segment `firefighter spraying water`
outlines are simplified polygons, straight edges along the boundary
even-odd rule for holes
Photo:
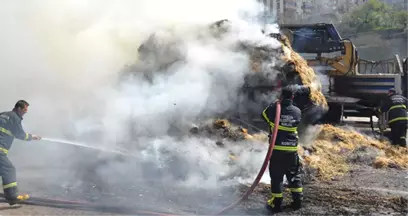
[[[270,160],[269,169],[271,180],[271,197],[268,201],[268,207],[274,212],[282,212],[283,190],[283,178],[285,175],[289,182],[289,187],[292,193],[292,198],[293,200],[292,207],[295,211],[301,208],[303,197],[303,192],[301,172],[301,166],[298,154],[298,139],[297,128],[301,119],[301,110],[297,107],[293,105],[293,99],[296,90],[291,88],[290,85],[282,89],[281,100],[282,106],[278,125],[275,125],[272,121],[276,115],[276,105],[272,104],[265,109],[262,113],[262,116],[265,121],[270,127],[270,133],[272,134],[273,129],[277,127],[278,129],[277,139],[272,156]]]
[[[28,199],[30,197],[27,195],[18,195],[17,179],[16,174],[16,170],[12,162],[8,159],[7,155],[10,149],[15,138],[26,141],[36,140],[40,140],[42,137],[25,132],[23,128],[21,123],[24,115],[28,112],[29,103],[23,100],[19,100],[15,105],[12,111],[9,111],[0,113],[0,174],[2,178],[4,194],[6,199],[11,206],[15,206],[20,201]]]

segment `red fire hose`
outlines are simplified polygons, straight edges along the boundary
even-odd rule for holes
[[[273,150],[275,143],[277,135],[279,122],[280,120],[280,115],[281,109],[280,102],[279,99],[276,103],[276,112],[274,122],[275,127],[273,129],[272,137],[271,137],[268,150],[264,161],[260,171],[259,172],[255,180],[247,191],[240,199],[223,209],[214,215],[219,215],[223,214],[229,210],[233,208],[248,198],[248,197],[259,183],[261,178],[263,175],[269,162],[270,158],[272,155]]]
[[[276,103],[276,112],[274,121],[274,125],[276,125],[273,130],[268,149],[265,159],[261,168],[256,178],[250,187],[243,196],[235,202],[218,212],[212,215],[221,215],[235,207],[243,201],[247,199],[252,192],[259,183],[268,165],[275,143],[277,135],[278,129],[277,125],[279,125],[281,108],[279,99]],[[53,207],[61,207],[65,208],[69,207],[83,209],[87,207],[93,209],[105,209],[110,207],[104,206],[98,206],[97,204],[91,203],[84,201],[74,201],[62,200],[39,198],[35,198],[33,197],[28,200],[22,203],[34,205],[41,205]],[[131,209],[127,210],[122,208],[123,209],[118,209],[112,207],[110,208],[117,210],[112,212],[118,212],[118,210],[121,212],[142,214],[145,215],[168,216],[176,216],[179,214],[171,214],[160,212],[141,210]],[[4,194],[0,193],[0,197],[4,197]]]

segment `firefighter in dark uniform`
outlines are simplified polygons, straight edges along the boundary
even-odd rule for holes
[[[301,166],[298,154],[298,141],[297,128],[301,118],[301,110],[297,107],[293,105],[294,89],[289,87],[283,87],[281,95],[281,109],[280,118],[276,140],[269,166],[269,170],[271,181],[271,199],[268,200],[268,208],[274,212],[278,212],[282,211],[283,191],[283,178],[285,175],[289,183],[289,187],[291,191],[293,201],[292,208],[296,210],[300,209],[303,198],[302,178],[301,171]],[[262,117],[270,126],[270,134],[273,131],[276,108],[276,104],[274,103],[266,108],[262,113]]]
[[[408,101],[405,97],[396,93],[395,89],[389,89],[387,100],[384,101],[379,111],[383,113],[388,113],[388,124],[391,129],[391,141],[393,145],[398,145],[406,148],[406,137],[408,120],[407,109]]]
[[[13,142],[14,138],[27,141],[34,140],[40,140],[41,137],[27,133],[24,131],[21,123],[23,119],[23,116],[27,111],[29,104],[23,100],[19,100],[15,105],[14,110],[0,113],[0,174],[2,178],[3,187],[5,198],[10,205],[15,205],[19,201],[23,200],[28,199],[28,195],[18,195],[17,183],[16,176],[16,172],[15,168],[7,156],[9,150]]]

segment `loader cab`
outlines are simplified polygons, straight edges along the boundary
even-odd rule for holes
[[[298,53],[307,54],[315,54],[320,55],[323,53],[330,53],[338,51],[344,51],[344,47],[341,41],[342,40],[338,32],[333,24],[319,23],[320,24],[300,25],[290,25],[284,24],[280,25],[283,33],[288,36],[292,46],[293,50]]]
[[[342,38],[333,24],[321,23],[316,24],[296,25],[287,25],[285,24],[281,25],[281,32],[286,35],[288,35],[289,40],[293,50],[301,55],[308,63],[308,65],[322,73],[328,75],[354,75],[358,73],[358,53],[356,48],[350,40]],[[326,67],[323,70],[322,67]]]

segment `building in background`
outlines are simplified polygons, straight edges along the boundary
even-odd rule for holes
[[[302,14],[306,11],[307,12],[312,13],[313,1],[315,0],[257,0],[264,4],[265,8],[265,16],[271,18],[276,21],[281,22],[295,22],[302,18]]]

